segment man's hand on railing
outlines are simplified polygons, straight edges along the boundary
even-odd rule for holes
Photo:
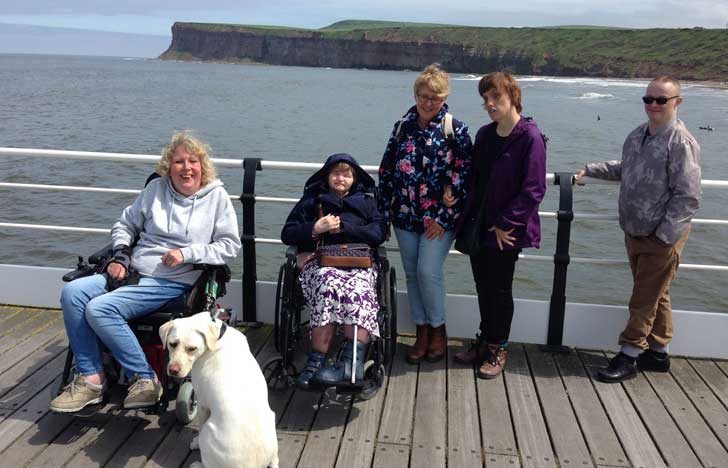
[[[574,180],[576,184],[582,186],[586,184],[581,180],[586,174],[586,170],[584,169],[579,170],[574,176]]]

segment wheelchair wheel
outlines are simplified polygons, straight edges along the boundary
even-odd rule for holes
[[[365,383],[363,389],[358,393],[358,397],[363,400],[368,400],[373,398],[378,393],[379,389],[383,386],[385,374],[385,368],[383,364],[377,365],[375,361],[369,360],[364,365],[364,377]]]
[[[393,267],[389,272],[389,286],[386,297],[388,302],[388,316],[386,317],[385,326],[386,328],[382,337],[384,341],[384,362],[387,366],[392,360],[396,353],[397,325],[397,294],[396,273]]]
[[[297,374],[297,369],[291,362],[284,363],[284,359],[279,357],[268,360],[262,367],[262,371],[268,387],[270,391],[278,392],[287,390],[293,383],[293,379]]]
[[[193,386],[190,381],[184,381],[180,386],[177,395],[175,407],[175,414],[178,421],[184,425],[188,424],[195,419],[198,409],[197,402]]]
[[[280,327],[280,321],[281,305],[283,301],[283,283],[287,264],[285,263],[280,267],[279,271],[276,289],[274,317],[274,325],[273,332],[275,349],[280,353],[281,352],[279,339]]]

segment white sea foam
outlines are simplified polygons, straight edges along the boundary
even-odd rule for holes
[[[606,79],[608,78],[572,78],[528,76],[523,77],[517,77],[518,82],[547,82],[563,84],[580,85],[606,87],[614,86],[617,87],[635,87],[644,88],[649,82],[645,80]]]
[[[615,96],[612,94],[606,93],[606,94],[591,92],[586,92],[588,93],[584,93],[575,99],[593,100],[594,99],[607,99],[612,98]]]

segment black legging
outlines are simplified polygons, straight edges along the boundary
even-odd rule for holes
[[[514,309],[512,286],[516,262],[521,249],[501,251],[497,249],[486,249],[479,255],[470,257],[471,266],[476,287],[481,320],[480,325],[481,336],[490,344],[499,344],[508,341]]]

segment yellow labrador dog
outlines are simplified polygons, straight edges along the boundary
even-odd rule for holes
[[[202,464],[194,463],[190,468],[267,468],[278,468],[279,464],[274,412],[269,408],[266,382],[259,366],[251,353],[245,336],[237,330],[210,316],[206,311],[190,317],[177,319],[160,326],[160,335],[162,342],[169,350],[168,374],[173,377],[183,378],[190,374],[197,398],[200,429],[199,434],[191,443],[190,449],[200,448]]]

